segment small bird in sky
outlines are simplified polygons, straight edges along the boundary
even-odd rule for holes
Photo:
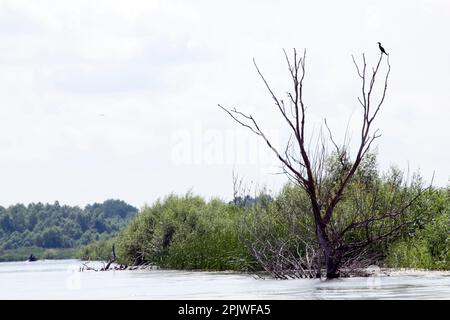
[[[379,48],[381,51],[383,53],[387,55],[388,55],[383,47],[382,47],[380,42],[377,42],[379,46]]]

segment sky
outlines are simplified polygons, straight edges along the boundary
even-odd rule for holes
[[[287,180],[280,172],[279,164],[262,141],[234,123],[217,105],[236,107],[255,116],[277,146],[282,146],[286,138],[286,129],[253,65],[253,57],[280,98],[291,88],[282,49],[306,51],[305,97],[308,132],[317,132],[325,118],[338,139],[342,138],[348,124],[352,141],[356,142],[362,112],[357,100],[361,87],[350,55],[360,58],[364,52],[370,66],[375,64],[379,54],[377,42],[381,42],[390,55],[391,71],[386,100],[374,125],[383,135],[375,142],[380,168],[386,171],[391,165],[420,172],[427,182],[435,172],[434,185],[447,186],[450,176],[449,108],[450,86],[450,3],[444,0],[420,1],[177,1],[173,0],[155,1],[46,1],[0,0],[0,205],[6,206],[17,203],[54,202],[80,206],[112,198],[121,199],[140,207],[172,193],[183,194],[189,191],[209,198],[217,197],[230,201],[233,191],[232,176],[233,170],[253,191],[265,188],[270,192],[277,192]]]

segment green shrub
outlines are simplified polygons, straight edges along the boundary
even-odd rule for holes
[[[238,233],[238,219],[244,210],[237,206],[225,203],[219,200],[213,200],[208,203],[199,197],[188,194],[180,197],[172,195],[161,201],[157,201],[153,206],[144,208],[117,238],[117,250],[120,261],[129,264],[137,264],[145,262],[151,262],[167,268],[184,269],[233,270],[247,270],[252,261]]]
[[[428,249],[427,242],[422,240],[418,241],[411,241],[409,242],[404,240],[399,242],[395,244],[390,248],[388,256],[386,260],[388,266],[395,268],[406,268],[429,269],[433,269],[433,264],[432,257]]]
[[[80,247],[77,252],[77,258],[83,260],[91,260],[108,261],[112,256],[112,248],[115,242],[115,238],[111,238],[106,240],[101,240],[95,241],[87,245]]]
[[[386,261],[387,265],[391,267],[401,267],[431,269],[450,269],[450,201],[447,191],[443,190],[433,190],[423,196],[418,203],[416,210],[422,209],[426,209],[428,219],[423,221],[415,226],[411,233],[395,243],[388,249]]]

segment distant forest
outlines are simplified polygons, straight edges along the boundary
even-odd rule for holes
[[[84,245],[96,240],[106,240],[127,225],[129,219],[137,213],[138,209],[120,200],[107,200],[102,203],[95,203],[84,207],[61,205],[57,201],[53,204],[33,203],[28,205],[18,204],[5,208],[0,206],[0,251],[28,247],[53,248],[73,248]]]

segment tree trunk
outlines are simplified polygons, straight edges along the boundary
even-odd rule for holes
[[[326,256],[328,255],[325,256],[326,262],[326,273],[327,271],[326,278],[329,279],[334,279],[339,277],[339,271],[338,273],[339,265],[339,261],[333,256]]]
[[[331,279],[338,278],[339,276],[340,256],[333,247],[328,238],[325,230],[325,226],[319,222],[316,228],[316,233],[319,244],[323,252],[325,259],[326,275],[327,279]]]

